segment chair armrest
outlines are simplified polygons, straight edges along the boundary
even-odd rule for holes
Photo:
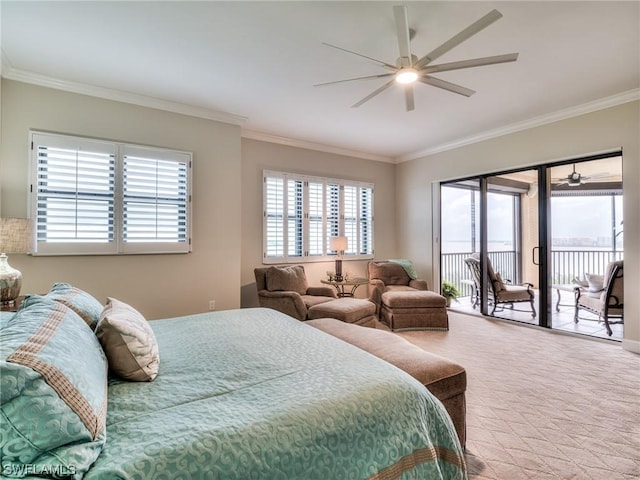
[[[260,290],[258,293],[259,302],[261,307],[270,308],[274,309],[291,316],[299,320],[305,320],[307,316],[307,308],[299,293],[291,291],[276,291]]]
[[[413,279],[409,281],[409,286],[415,289],[420,290],[429,290],[428,282],[426,280],[418,279]]]
[[[307,288],[307,295],[318,296],[323,296],[337,298],[337,292],[334,287],[324,286],[312,286]]]
[[[380,311],[382,293],[387,289],[383,281],[379,279],[370,279],[368,286],[368,300],[376,305],[376,315],[379,315]]]

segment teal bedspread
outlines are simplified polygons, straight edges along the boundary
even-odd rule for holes
[[[106,446],[84,479],[305,479],[466,479],[463,455],[453,426],[442,405],[412,377],[363,351],[278,312],[266,309],[246,309],[202,314],[150,322],[158,340],[161,359],[159,377],[151,383],[110,382]]]

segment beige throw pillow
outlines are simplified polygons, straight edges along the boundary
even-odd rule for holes
[[[158,347],[155,335],[148,322],[137,310],[125,303],[109,297],[107,303],[102,313],[95,332],[107,357],[110,370],[118,376],[128,381],[151,381],[156,378],[159,368],[159,356]]]
[[[294,291],[302,295],[306,294],[308,287],[305,273],[302,266],[296,266],[280,267],[272,266],[267,270],[266,277],[266,282],[267,290],[272,291]]]

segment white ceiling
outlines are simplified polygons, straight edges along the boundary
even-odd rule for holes
[[[1,0],[3,77],[166,108],[242,124],[243,135],[311,146],[324,144],[339,151],[387,161],[403,160],[460,143],[639,98],[640,74],[640,2],[518,2],[368,2],[150,2],[30,2]],[[439,73],[433,75],[478,91],[468,98],[420,83],[415,86],[416,111],[406,113],[401,88],[394,86],[357,109],[349,107],[387,81],[369,80],[318,88],[313,84],[387,72],[366,59],[321,45],[325,41],[395,65],[398,55],[392,5],[407,4],[410,27],[416,30],[411,50],[421,57],[496,7],[505,16],[438,59],[435,64],[519,51],[518,62]]]

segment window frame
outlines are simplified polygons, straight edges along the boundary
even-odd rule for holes
[[[263,170],[263,264],[282,264],[333,261],[338,253],[329,250],[329,237],[337,235],[345,235],[345,189],[355,189],[354,195],[356,214],[350,220],[354,227],[356,242],[349,236],[349,249],[343,254],[343,260],[365,260],[374,258],[374,183],[314,176],[267,170]],[[302,218],[289,215],[291,203],[288,197],[288,185],[289,181],[300,182],[302,189],[302,200],[295,202],[296,206],[302,206]],[[281,250],[282,255],[270,253],[269,230],[279,229],[277,248]],[[290,244],[290,221],[297,222],[296,236],[300,236],[300,243]],[[282,182],[278,192],[268,190],[277,181]],[[317,203],[310,202],[313,193],[313,198],[322,198],[322,204],[320,210]],[[363,217],[363,203],[368,205],[370,212]],[[362,192],[368,192],[367,199],[363,201]],[[270,216],[269,210],[277,208],[276,213]],[[291,248],[301,253],[300,255],[292,254]],[[369,243],[368,252],[361,252]],[[363,233],[363,226],[367,226],[367,231]],[[318,230],[318,221],[322,224]],[[312,229],[315,234],[312,239]]]
[[[29,134],[30,147],[29,174],[29,210],[35,225],[36,234],[33,236],[32,255],[37,256],[72,255],[114,255],[191,253],[192,249],[192,170],[193,156],[192,152],[70,135],[31,130]],[[113,187],[103,198],[111,198],[112,210],[110,225],[112,233],[109,239],[104,241],[83,241],[71,240],[55,242],[39,241],[38,236],[39,219],[38,215],[40,192],[40,168],[39,147],[55,149],[64,148],[74,150],[101,148],[110,151],[113,156]],[[176,217],[176,225],[182,220],[186,223],[179,231],[180,241],[162,241],[160,234],[158,240],[148,241],[126,241],[124,222],[126,175],[124,169],[125,159],[132,151],[149,159],[158,162],[174,162],[179,165],[176,170],[185,175],[183,179],[177,174],[175,184],[181,193],[178,201],[179,209],[184,207],[185,211]],[[155,196],[147,197],[156,200],[158,206],[162,206],[165,200],[156,192]],[[76,187],[75,196],[81,196],[85,192]],[[156,228],[162,223],[156,219]]]

